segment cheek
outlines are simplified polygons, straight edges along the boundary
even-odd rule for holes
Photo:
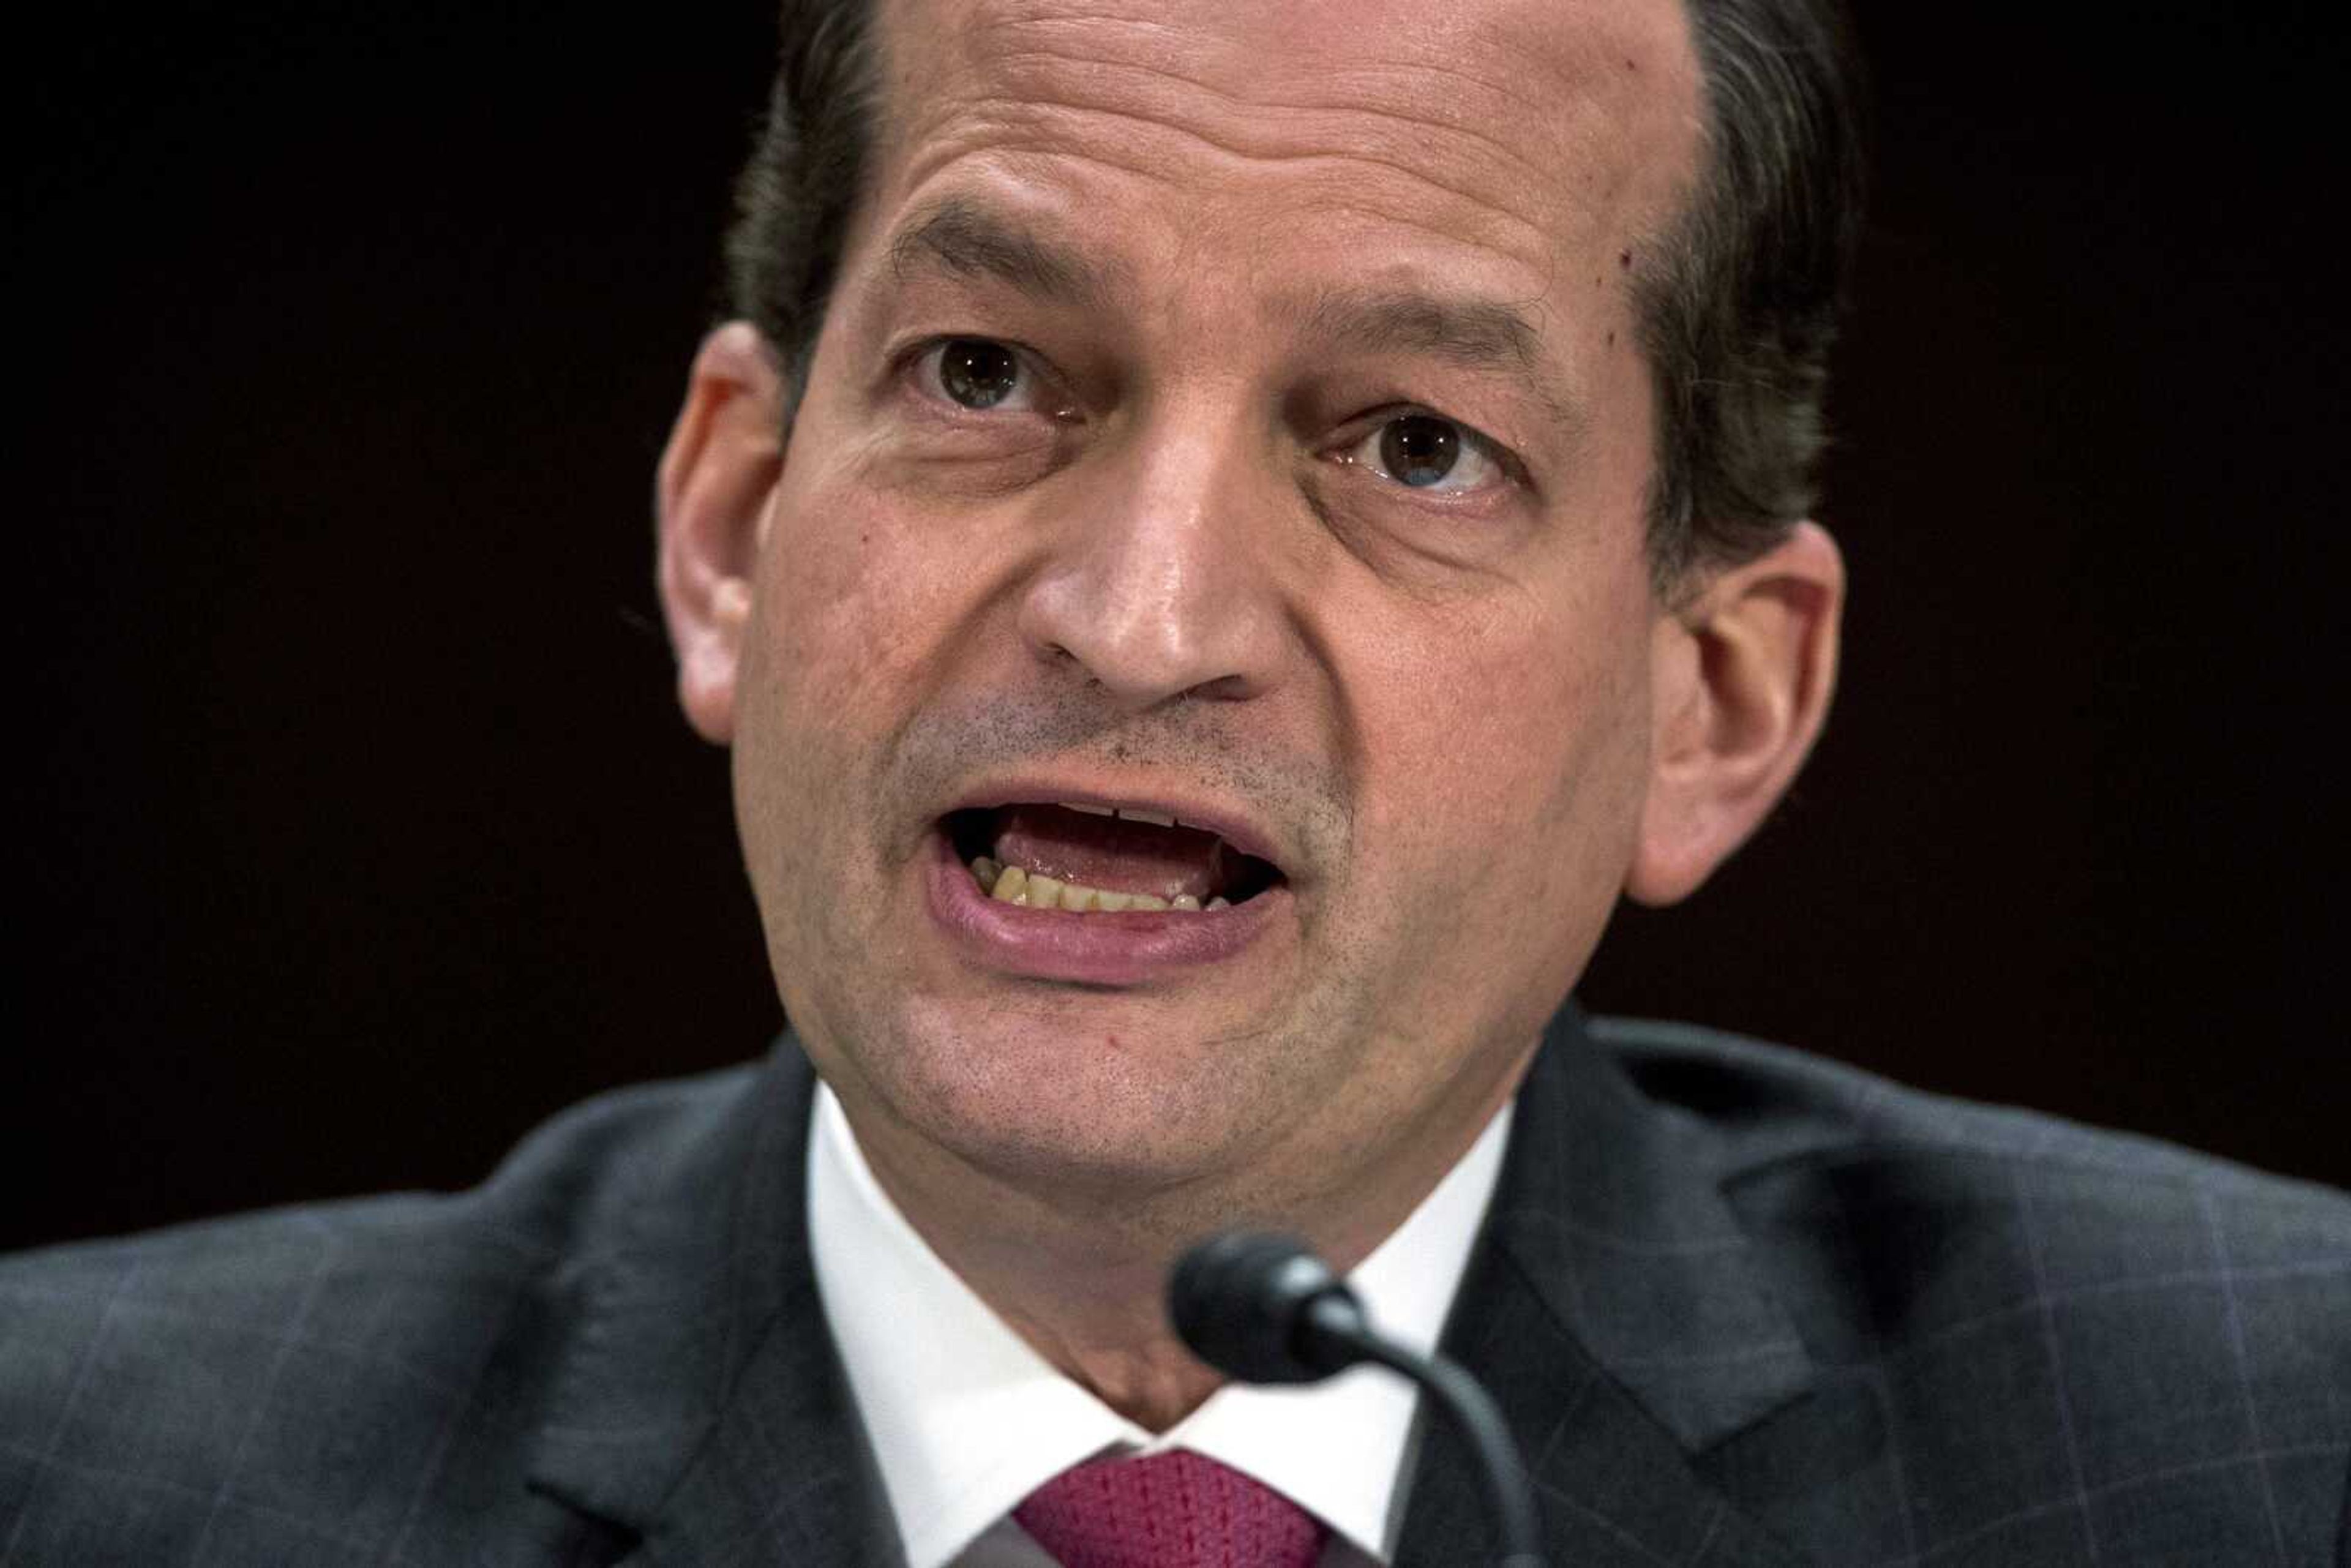
[[[917,698],[909,691],[924,620],[905,607],[915,575],[891,563],[901,524],[858,486],[805,476],[779,492],[758,566],[737,696],[734,771],[738,821],[758,883],[765,873],[782,892],[839,882],[866,840],[853,819],[853,804],[872,796],[865,783],[883,758],[887,734]]]
[[[942,626],[938,588],[944,573],[935,549],[923,548],[939,530],[924,530],[851,475],[785,488],[759,568],[754,622],[765,699],[772,701],[790,723],[812,731],[871,729],[862,722],[892,693],[903,696],[927,643]]]
[[[1365,745],[1384,778],[1384,829],[1416,848],[1419,876],[1482,886],[1548,907],[1611,904],[1625,868],[1645,784],[1649,711],[1646,622],[1612,607],[1628,601],[1596,595],[1560,614],[1529,612],[1516,623],[1497,620],[1393,653],[1395,701],[1365,716]]]

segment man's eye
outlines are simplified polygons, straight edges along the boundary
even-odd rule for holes
[[[1345,459],[1407,486],[1442,494],[1459,494],[1485,487],[1502,476],[1501,465],[1483,437],[1454,422],[1426,413],[1406,413],[1387,420],[1347,453]]]
[[[925,388],[968,410],[1019,410],[1032,406],[1034,378],[1015,349],[988,339],[947,339],[926,350],[917,368]]]

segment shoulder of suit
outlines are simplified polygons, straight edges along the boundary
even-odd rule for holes
[[[1591,1030],[1656,1111],[1701,1134],[1689,1146],[1712,1150],[1720,1186],[1814,1348],[1854,1363],[2044,1311],[2060,1322],[2102,1322],[2095,1354],[2123,1360],[2176,1335],[2180,1322],[2210,1326],[2219,1368],[2273,1354],[2280,1377],[2331,1402],[2351,1384],[2351,1196],[2141,1136],[2097,1129],[2048,1115],[1929,1094],[1802,1052],[1688,1026],[1601,1019]]]
[[[1861,1474],[1877,1451],[1907,1457],[1889,1495],[1909,1498],[1909,1517],[2022,1562],[2032,1529],[2074,1529],[2069,1498],[2094,1512],[2115,1561],[2136,1541],[2200,1562],[2311,1561],[2350,1540],[2351,1196],[2136,1135],[1930,1094],[1803,1053],[1687,1026],[1602,1020],[1590,1031],[1656,1112],[1683,1130],[1674,1146],[1708,1162],[1750,1245],[1747,1255],[1814,1368],[1805,1428],[1826,1452],[1845,1434],[1872,1434],[1850,1463]]]
[[[50,1247],[0,1260],[0,1473],[23,1472],[31,1495],[58,1497],[57,1488],[207,1511],[220,1475],[235,1473],[241,1446],[311,1440],[319,1451],[300,1462],[348,1479],[354,1500],[397,1482],[386,1459],[455,1416],[502,1400],[521,1407],[534,1396],[507,1346],[535,1343],[584,1271],[623,1236],[637,1195],[675,1171],[753,1089],[752,1068],[608,1093],[567,1111],[531,1133],[481,1186],[457,1194],[409,1194],[279,1208],[112,1239]],[[314,1407],[290,1415],[266,1408],[297,1397]],[[12,1486],[0,1486],[0,1517],[6,1514]]]
[[[1813,1054],[1698,1025],[1604,1017],[1590,1020],[1590,1032],[1661,1114],[1703,1124],[1718,1139],[1727,1180],[1789,1163],[1831,1166],[1849,1161],[1971,1164],[2008,1171],[2029,1169],[2041,1180],[2062,1180],[2068,1173],[2201,1189],[2226,1199],[2307,1209],[2351,1222],[2351,1195],[2324,1185],[2283,1176],[2141,1134],[2095,1127],[2038,1112],[1929,1092]]]
[[[189,1304],[271,1296],[298,1286],[331,1256],[341,1269],[379,1269],[388,1275],[413,1275],[471,1255],[485,1273],[530,1273],[562,1257],[592,1253],[664,1166],[695,1145],[750,1088],[756,1069],[746,1066],[684,1079],[621,1088],[571,1106],[529,1131],[480,1186],[455,1193],[403,1193],[265,1209],[123,1237],[53,1245],[0,1258],[0,1301],[16,1309],[99,1307],[168,1281],[189,1293]]]

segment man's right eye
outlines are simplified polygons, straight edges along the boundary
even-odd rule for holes
[[[964,408],[977,411],[1019,411],[1034,407],[1034,377],[1018,350],[992,340],[956,337],[942,340],[926,350],[916,366],[924,388]]]

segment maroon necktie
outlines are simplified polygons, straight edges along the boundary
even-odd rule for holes
[[[1218,1461],[1187,1450],[1173,1449],[1146,1457],[1102,1458],[1075,1465],[1039,1488],[1013,1511],[1014,1520],[1065,1568],[1312,1568],[1328,1531],[1319,1520],[1278,1492]]]

